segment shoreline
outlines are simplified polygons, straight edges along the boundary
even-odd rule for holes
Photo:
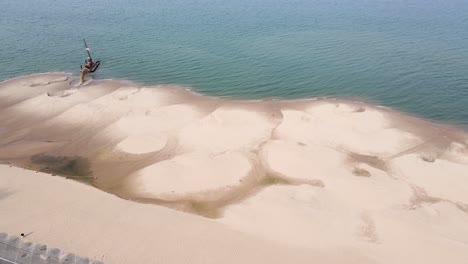
[[[414,120],[423,121],[428,124],[439,126],[446,129],[462,130],[463,131],[468,132],[468,123],[461,123],[461,121],[436,120],[413,113],[395,108],[391,106],[382,104],[377,100],[364,97],[354,96],[315,96],[296,98],[268,97],[262,98],[247,98],[232,96],[224,96],[212,95],[196,91],[196,88],[185,84],[170,83],[148,84],[140,83],[134,80],[120,79],[113,78],[111,79],[90,79],[93,83],[106,82],[120,83],[123,86],[127,85],[138,88],[174,88],[180,90],[179,93],[187,92],[195,97],[199,97],[216,100],[223,100],[239,103],[273,103],[277,102],[286,104],[291,103],[305,103],[317,101],[327,101],[369,106],[381,109],[400,116],[404,118],[410,118]],[[5,82],[17,80],[30,77],[38,77],[46,75],[65,75],[71,77],[74,82],[80,81],[78,76],[70,72],[55,71],[57,72],[47,72],[18,76],[8,79],[0,80],[0,85]],[[82,87],[87,85],[86,82]]]

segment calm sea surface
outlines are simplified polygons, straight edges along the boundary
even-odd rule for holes
[[[95,77],[102,78],[128,79],[141,84],[159,84],[164,83],[189,85],[196,91],[206,94],[242,98],[298,98],[323,96],[359,98],[439,121],[468,125],[468,0],[255,0],[100,0],[92,1],[58,0],[0,0],[0,80],[33,73],[56,71],[79,73],[79,67],[86,57],[81,38],[86,38],[95,59],[100,59],[102,63]]]

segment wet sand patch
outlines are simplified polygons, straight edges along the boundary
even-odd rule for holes
[[[93,173],[91,169],[91,164],[89,160],[85,158],[78,156],[57,156],[45,154],[36,154],[31,157],[30,160],[33,166],[37,166],[39,171],[47,173],[56,174],[67,176],[75,176],[81,179],[84,178],[88,178],[92,177]]]

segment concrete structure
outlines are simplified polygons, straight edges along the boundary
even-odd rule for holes
[[[56,248],[48,248],[46,245],[38,244],[28,241],[24,238],[14,236],[4,233],[0,233],[0,264],[103,264],[103,261],[92,260],[78,256],[72,253],[61,252],[61,250]]]

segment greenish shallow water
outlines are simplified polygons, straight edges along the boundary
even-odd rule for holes
[[[204,94],[254,99],[265,98],[298,98],[324,96],[363,99],[435,120],[458,124],[468,125],[468,1],[401,0],[240,0],[236,1],[220,0],[106,0],[100,1],[0,0],[1,13],[0,20],[0,80],[39,72],[64,71],[78,74],[80,65],[86,57],[81,40],[84,36],[91,47],[95,59],[100,59],[102,63],[95,77],[125,79],[144,84],[181,84],[191,86],[196,91]]]

